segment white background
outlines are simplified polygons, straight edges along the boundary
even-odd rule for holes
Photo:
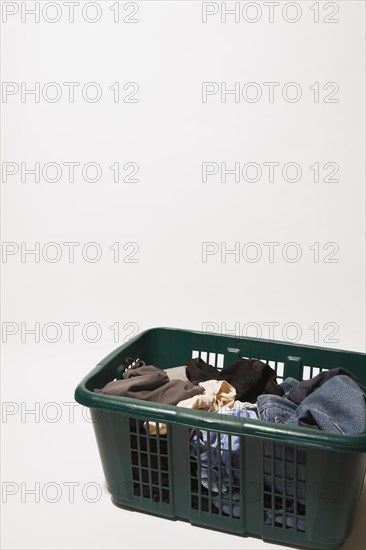
[[[131,6],[122,1],[117,24],[109,1],[97,3],[102,16],[94,24],[95,8],[83,13],[86,2],[80,1],[72,24],[64,2],[53,2],[45,13],[41,1],[40,22],[21,10],[35,8],[35,2],[2,2],[2,81],[20,92],[2,96],[2,242],[2,401],[2,547],[7,549],[156,548],[281,548],[252,538],[242,538],[118,509],[110,504],[90,423],[79,405],[71,415],[74,386],[103,357],[135,332],[158,325],[203,330],[208,322],[211,330],[295,340],[306,344],[365,351],[364,132],[365,5],[363,1],[319,2],[319,23],[314,22],[314,3],[303,1],[283,12],[286,2],[281,2],[270,23],[268,6],[256,1],[257,23],[229,16],[222,22],[219,2],[210,5],[219,12],[204,19],[202,2],[140,1]],[[201,181],[204,162],[227,165],[257,163],[263,170],[259,182],[236,181],[232,174],[222,183],[219,173]],[[258,103],[215,93],[202,100],[203,82],[218,83],[213,89],[255,82],[263,94]],[[110,166],[117,162],[122,167],[129,162],[138,164],[137,182],[114,182]],[[136,103],[114,102],[110,86],[119,81],[122,100],[131,89],[123,90],[124,83],[138,83]],[[359,521],[344,548],[355,550],[365,547],[364,522]],[[42,167],[51,161],[63,167],[61,179],[53,183],[42,177]],[[299,164],[303,174],[297,183],[282,178],[282,167],[290,162]],[[80,90],[92,81],[103,91],[99,102],[85,101]],[[80,169],[91,161],[103,170],[99,181],[86,181]],[[281,93],[288,82],[295,82],[303,94],[297,103],[285,99]],[[41,93],[47,83],[55,81],[63,92],[59,102],[48,101],[55,89]],[[335,163],[339,168],[335,182],[324,181],[324,164]],[[323,89],[329,82],[338,84],[337,102],[323,102],[333,88]],[[38,103],[33,95],[21,96],[21,88],[33,89],[38,81],[41,91]],[[88,482],[104,488],[93,504],[94,492],[82,494]],[[271,183],[264,163],[281,163]],[[65,82],[77,82],[74,102],[70,103]],[[40,162],[40,182],[21,168],[33,168]],[[71,183],[65,162],[79,162]],[[267,82],[276,82],[274,100],[269,102]],[[320,163],[320,181],[316,183],[310,165]],[[77,243],[73,263],[65,242]],[[69,483],[76,483],[74,502],[69,499]],[[319,82],[319,102],[314,101],[313,83]],[[134,10],[136,23],[122,22]],[[276,243],[273,258],[269,258],[269,242]],[[214,254],[202,256],[208,241]],[[364,499],[358,512],[360,520],[366,511]],[[39,246],[39,256],[24,253]],[[117,245],[120,251],[119,262],[113,254]],[[101,254],[99,261],[92,261],[96,250]],[[11,166],[18,172],[5,177]],[[35,487],[39,497],[26,492]],[[224,253],[236,247],[237,255]],[[325,17],[339,20],[327,24]]]

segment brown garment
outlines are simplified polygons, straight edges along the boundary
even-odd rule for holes
[[[94,389],[95,392],[104,394],[145,400],[165,404],[175,405],[180,401],[188,399],[205,391],[201,386],[194,386],[189,380],[185,381],[178,379],[170,380],[167,374],[162,370],[152,365],[146,365],[141,361],[127,370],[123,374],[123,380],[115,380],[108,383],[101,389]]]

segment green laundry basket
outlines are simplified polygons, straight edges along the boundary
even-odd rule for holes
[[[364,478],[366,465],[366,435],[335,435],[316,430],[222,415],[133,399],[117,397],[93,392],[115,378],[120,379],[130,360],[139,358],[162,369],[183,365],[189,357],[200,357],[219,369],[241,357],[260,359],[274,368],[279,382],[290,376],[299,380],[311,378],[321,371],[343,366],[366,385],[366,354],[259,339],[229,336],[166,328],[155,328],[143,332],[115,350],[96,366],[75,389],[76,402],[90,408],[94,428],[108,488],[116,505],[171,518],[187,520],[193,524],[237,534],[259,536],[268,541],[321,550],[338,549],[350,533]],[[201,453],[191,456],[192,437],[203,432],[209,441],[213,437],[218,446],[214,465],[209,451],[206,482],[202,477]],[[227,461],[221,459],[222,434],[226,434]],[[224,494],[223,479],[229,472]],[[155,427],[156,435],[151,435],[151,424]],[[166,427],[166,435],[162,427],[162,422]]]

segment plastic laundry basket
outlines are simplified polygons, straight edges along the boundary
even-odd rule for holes
[[[335,549],[341,546],[350,532],[364,477],[366,465],[366,435],[351,436],[335,435],[310,429],[221,415],[133,399],[117,397],[93,392],[115,378],[120,379],[128,363],[127,358],[139,358],[162,369],[184,364],[188,358],[199,356],[219,369],[241,357],[260,359],[276,369],[278,382],[289,376],[299,380],[311,378],[321,371],[342,367],[352,372],[362,383],[366,384],[365,354],[265,340],[163,328],[154,328],[141,333],[114,351],[95,367],[78,386],[75,393],[76,401],[90,408],[97,441],[108,488],[116,505],[162,516],[187,520],[193,524],[238,534],[251,534],[269,541],[318,549]],[[208,439],[218,434],[218,461],[215,465],[217,479],[210,479],[211,471],[208,467],[208,483],[202,485],[200,455],[191,456],[192,438],[202,430]],[[220,445],[223,432],[229,449],[239,443],[235,464],[228,451],[226,464],[221,463]],[[230,472],[226,496],[222,492],[222,468]],[[156,423],[157,435],[151,435],[145,423]],[[161,434],[158,425],[163,422],[167,427],[166,435]],[[219,485],[215,494],[210,489],[215,483]]]

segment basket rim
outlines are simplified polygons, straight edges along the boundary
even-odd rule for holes
[[[79,404],[102,411],[170,424],[178,424],[210,431],[222,431],[226,433],[251,437],[259,438],[289,445],[318,448],[339,452],[366,453],[366,434],[354,435],[333,434],[301,427],[284,425],[252,419],[224,416],[217,413],[189,409],[131,398],[96,393],[89,388],[93,385],[93,379],[111,364],[122,353],[144,336],[157,331],[203,334],[219,338],[225,337],[229,341],[228,335],[164,327],[154,327],[140,332],[131,339],[111,352],[88,373],[78,385],[75,391],[75,399]],[[348,355],[366,359],[365,353],[299,344],[295,344],[279,341],[245,337],[235,337],[235,341],[248,341],[288,347],[289,355],[293,355],[295,350],[309,349]]]

